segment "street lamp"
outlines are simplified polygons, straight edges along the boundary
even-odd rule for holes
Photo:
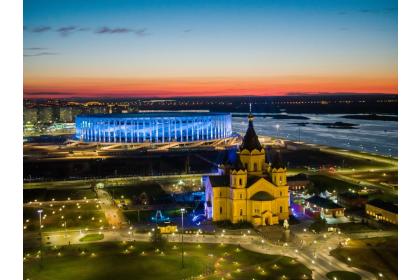
[[[184,224],[184,216],[185,208],[181,208],[181,218],[182,216],[181,221],[181,243],[182,259],[182,268],[184,268],[184,253],[183,240]]]
[[[41,233],[42,223],[42,214],[43,210],[41,209],[37,210],[37,211],[39,215],[39,221],[40,227],[40,231]]]
[[[39,215],[39,222],[40,226],[39,226],[40,242],[40,266],[42,269],[42,213],[43,211],[44,210],[41,209],[37,210],[37,211]]]

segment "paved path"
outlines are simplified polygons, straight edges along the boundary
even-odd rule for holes
[[[344,241],[349,236],[330,233],[326,235],[316,235],[309,233],[303,233],[301,234],[296,234],[296,242],[287,244],[279,245],[271,244],[257,235],[232,235],[224,234],[210,235],[184,234],[184,243],[213,243],[217,244],[221,243],[238,245],[248,250],[260,253],[274,255],[283,255],[295,258],[313,271],[313,279],[327,279],[325,276],[328,272],[336,270],[342,270],[354,272],[362,276],[362,279],[377,279],[372,273],[353,267],[338,260],[329,254],[331,250],[337,247],[339,243]],[[104,239],[95,242],[107,242],[128,241],[133,240],[147,242],[150,240],[150,233],[135,233],[129,229],[119,229],[103,231]],[[87,233],[81,231],[68,231],[67,235],[62,231],[56,232],[47,232],[43,234],[43,242],[52,245],[57,245],[80,244],[85,243],[78,240]],[[181,242],[181,234],[171,234],[167,236],[168,242]],[[388,236],[392,232],[381,232],[381,236]],[[97,231],[90,231],[89,233],[97,233]],[[302,244],[300,240],[306,240]]]
[[[121,211],[115,204],[112,198],[108,192],[104,190],[100,189],[97,189],[96,192],[101,202],[101,208],[104,212],[105,218],[106,216],[107,221],[110,226],[115,228],[119,228],[126,223],[124,216]]]

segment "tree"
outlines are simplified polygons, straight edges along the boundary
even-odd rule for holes
[[[152,232],[151,239],[152,240],[150,240],[154,249],[163,249],[166,245],[167,241],[165,237],[163,237],[163,236],[158,228],[154,228],[156,229]]]
[[[325,220],[321,218],[317,218],[310,226],[310,230],[314,230],[315,232],[319,233],[326,230],[327,228],[327,224]]]

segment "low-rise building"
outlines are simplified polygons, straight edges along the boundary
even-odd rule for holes
[[[306,174],[301,173],[296,175],[287,177],[289,188],[289,190],[294,191],[301,191],[306,189],[310,186],[311,182]]]
[[[350,192],[346,192],[338,194],[337,199],[337,203],[348,209],[357,208],[361,208],[365,207],[365,206],[368,201],[368,196],[369,195]]]
[[[166,222],[168,223],[162,223],[158,224],[158,228],[160,232],[160,233],[165,234],[169,234],[177,232],[177,226],[176,224],[171,222]]]
[[[386,222],[394,224],[398,224],[398,206],[394,204],[387,202],[385,202],[379,199],[375,199],[370,201],[366,204],[366,214],[373,217],[377,220]]]
[[[305,214],[313,217],[330,218],[335,218],[344,217],[345,208],[339,205],[328,199],[315,195],[305,200],[305,204],[304,208]]]

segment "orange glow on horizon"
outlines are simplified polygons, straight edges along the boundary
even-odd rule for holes
[[[90,78],[32,77],[26,77],[24,83],[24,96],[27,98],[40,96],[33,93],[41,93],[47,97],[128,97],[165,97],[188,96],[212,96],[271,95],[284,95],[288,93],[317,93],[321,92],[346,93],[384,93],[395,94],[398,90],[398,82],[396,77],[325,77],[303,76],[284,76],[282,77],[255,77],[233,78],[145,78]],[[62,95],[56,93],[67,93]]]

